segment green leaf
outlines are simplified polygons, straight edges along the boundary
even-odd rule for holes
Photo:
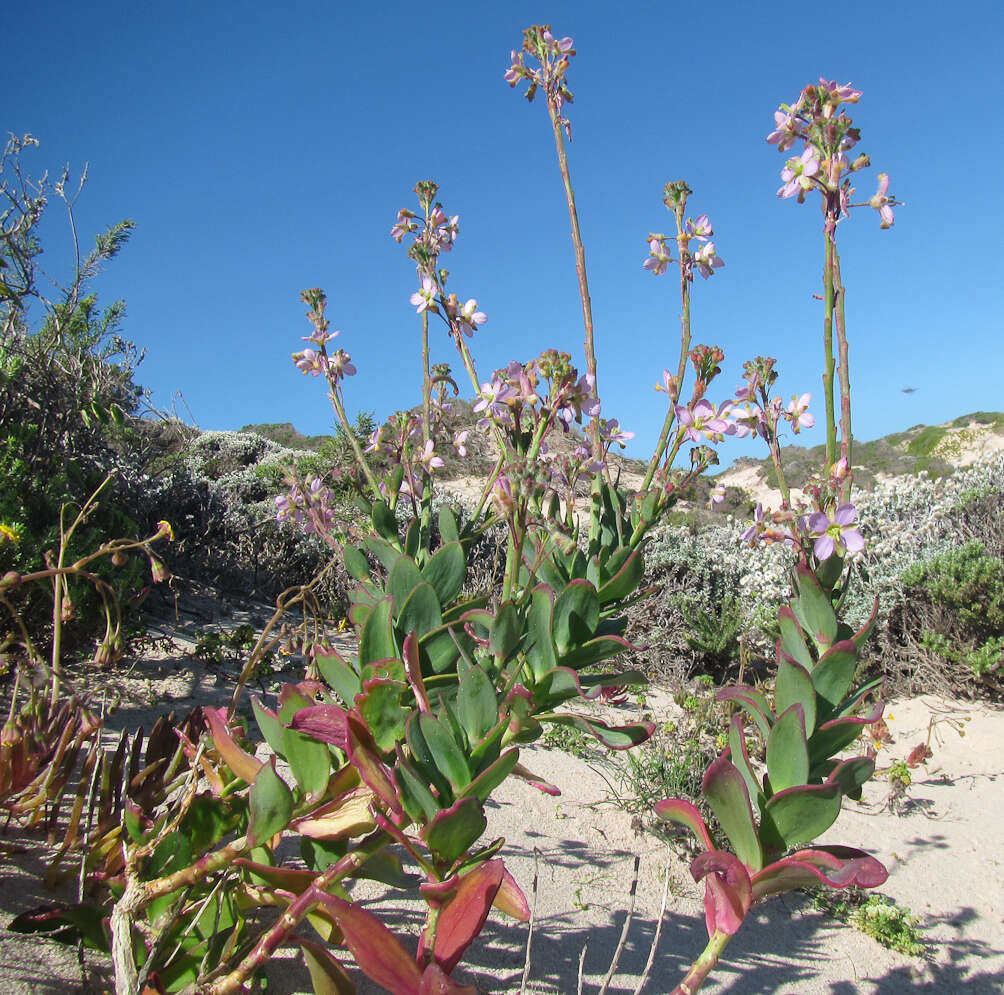
[[[482,803],[486,802],[491,792],[502,783],[510,774],[518,761],[519,755],[518,749],[512,748],[502,755],[472,780],[470,784],[459,793],[458,797],[465,797],[470,796],[478,798]]]
[[[355,697],[361,690],[361,681],[359,676],[349,663],[342,658],[337,652],[329,654],[316,654],[314,658],[315,664],[322,677],[347,707],[351,707]]]
[[[480,742],[497,724],[499,717],[498,702],[493,684],[480,666],[475,666],[465,674],[460,682],[457,699],[457,713],[471,747]]]
[[[282,753],[282,745],[283,727],[276,714],[265,706],[258,697],[254,696],[251,700],[252,710],[259,728],[265,740],[273,752]]]
[[[555,645],[559,654],[564,654],[588,641],[594,634],[599,622],[599,600],[594,587],[582,578],[570,582],[561,592],[554,603],[552,632]]]
[[[775,702],[777,713],[781,714],[794,704],[801,705],[804,715],[806,730],[809,735],[814,731],[816,720],[816,691],[813,683],[813,679],[804,667],[790,659],[782,653],[779,658],[775,690]]]
[[[436,767],[449,781],[456,792],[462,789],[471,781],[470,771],[463,753],[451,734],[441,721],[430,713],[423,713],[419,715],[419,726],[433,758]]]
[[[750,762],[746,743],[742,717],[741,713],[736,712],[732,717],[729,728],[729,741],[730,759],[742,776],[747,788],[748,796],[758,812],[762,809],[763,800],[763,791]],[[709,845],[708,849],[714,849]]]
[[[767,759],[768,775],[772,792],[777,793],[791,787],[803,785],[807,782],[809,770],[809,757],[806,737],[804,713],[801,704],[795,703],[777,717],[767,742]]]
[[[559,665],[577,670],[632,650],[638,649],[621,636],[606,635],[591,639],[560,657]]]
[[[397,648],[394,640],[391,619],[394,601],[390,598],[384,598],[373,607],[363,626],[359,644],[359,661],[360,665],[398,656]]]
[[[766,844],[780,851],[811,842],[828,829],[839,815],[841,804],[841,789],[836,781],[817,785],[794,787],[778,793],[768,800],[764,810],[761,832]]]
[[[829,707],[827,711],[831,714],[844,699],[853,681],[859,660],[857,649],[854,643],[848,640],[835,643],[821,658],[812,673],[812,680],[817,693]]]
[[[601,605],[621,600],[631,595],[641,583],[644,576],[644,563],[640,548],[631,552],[626,561],[613,576],[599,587],[598,598]]]
[[[354,580],[365,581],[369,579],[369,564],[364,554],[357,548],[352,546],[346,545],[343,550],[343,557],[346,569],[348,573]]]
[[[873,760],[867,757],[856,757],[837,764],[831,773],[828,779],[838,782],[844,795],[856,800],[860,798],[863,785],[870,779],[875,769],[875,764]]]
[[[452,863],[465,853],[482,835],[487,827],[487,823],[481,803],[476,797],[461,797],[453,806],[438,813],[423,831],[425,841],[436,860],[441,862]]]
[[[737,701],[743,709],[754,721],[765,743],[768,738],[773,717],[773,713],[764,695],[755,689],[748,686],[738,685],[718,690],[717,697],[719,701]]]
[[[419,640],[419,652],[423,665],[423,673],[441,674],[453,670],[460,653],[457,642],[466,648],[472,646],[472,640],[465,633],[444,625],[428,633]]]
[[[413,713],[406,723],[406,740],[413,759],[437,791],[443,804],[451,804],[453,793],[448,782],[439,769],[432,751],[424,736],[421,725],[419,721],[420,713]]]
[[[326,744],[289,728],[284,728],[282,734],[282,751],[299,786],[307,795],[308,800],[318,800],[326,792],[331,772],[331,753]]]
[[[758,871],[763,865],[763,855],[754,825],[749,797],[744,779],[734,764],[727,758],[723,756],[715,760],[708,768],[703,779],[702,792],[730,842],[737,857],[752,871]]]
[[[248,839],[252,846],[265,842],[286,828],[292,815],[293,807],[293,797],[289,788],[276,772],[274,766],[275,760],[273,756],[270,763],[264,765],[255,778],[250,790],[250,817],[248,833]]]
[[[404,738],[405,723],[412,710],[401,706],[402,696],[409,692],[407,684],[394,680],[370,680],[365,683],[363,692],[356,700],[356,707],[368,727],[379,750],[384,753],[393,752],[396,743]]]
[[[861,734],[865,726],[881,717],[883,707],[882,703],[878,703],[873,712],[866,716],[848,716],[823,723],[809,739],[810,758],[813,766],[825,759],[838,753],[853,743]]]
[[[802,630],[795,615],[790,606],[784,605],[778,611],[778,620],[781,637],[780,641],[781,649],[807,670],[811,671],[814,664],[813,659],[806,644]]]
[[[406,530],[404,545],[404,550],[406,555],[414,559],[417,555],[420,547],[421,531],[420,520],[416,518],[411,520]]]
[[[398,743],[395,771],[396,780],[403,806],[411,819],[420,825],[427,823],[440,811],[440,805],[423,777],[413,764],[405,757]]]
[[[793,599],[791,606],[801,626],[815,642],[820,654],[833,643],[837,630],[837,618],[829,599],[809,567],[803,562],[798,565],[795,584],[798,596]]]
[[[298,936],[294,936],[295,941],[300,945],[306,967],[310,976],[314,995],[356,995],[356,986],[340,963],[322,946]]]
[[[453,542],[459,540],[459,533],[457,521],[453,512],[446,504],[440,507],[438,515],[439,531],[445,543]]]
[[[527,661],[534,678],[538,679],[555,668],[557,661],[551,631],[551,625],[553,606],[551,589],[544,585],[539,585],[532,590],[530,609],[527,618],[527,635],[531,643],[526,652]]]
[[[466,558],[462,545],[457,541],[452,541],[445,544],[431,557],[422,570],[422,579],[432,586],[442,607],[448,606],[459,596],[466,578],[467,567]]]
[[[443,625],[439,601],[431,585],[422,581],[412,592],[400,610],[397,622],[398,630],[405,635],[415,631],[420,638]]]
[[[399,617],[404,605],[413,592],[422,581],[422,574],[412,558],[405,555],[398,557],[390,571],[387,582],[387,591],[394,598],[395,616]]]
[[[491,625],[489,638],[491,653],[505,661],[517,650],[522,633],[522,626],[518,611],[512,601],[506,600],[499,608]]]
[[[618,750],[626,750],[645,742],[653,735],[655,728],[651,722],[634,723],[621,726],[610,726],[601,721],[570,713],[552,713],[538,717],[555,724],[573,726],[591,735],[609,749]]]
[[[401,555],[400,549],[388,542],[376,536],[369,536],[364,540],[363,544],[367,550],[373,554],[388,571],[392,569],[396,561]]]
[[[379,500],[373,503],[371,517],[374,529],[383,538],[394,543],[399,543],[399,535],[395,516],[385,501]]]

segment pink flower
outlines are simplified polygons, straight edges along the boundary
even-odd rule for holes
[[[650,254],[649,258],[644,261],[643,268],[649,270],[655,275],[660,275],[666,272],[667,264],[672,261],[671,257],[664,241],[658,238],[652,238],[649,243]]]
[[[877,192],[868,202],[871,207],[879,211],[880,215],[880,228],[887,229],[894,225],[894,214],[891,204],[895,203],[895,198],[888,197],[889,175],[881,172],[878,177],[878,187]]]
[[[815,424],[813,415],[807,411],[811,398],[811,393],[805,393],[799,398],[794,397],[787,408],[788,418],[791,422],[794,433],[798,434],[802,428],[812,428]]]
[[[306,375],[316,376],[327,371],[328,361],[324,355],[308,348],[298,353],[293,354],[294,365]]]
[[[602,419],[599,424],[601,440],[610,443],[618,443],[623,449],[627,441],[634,438],[635,433],[628,431],[621,431],[618,419],[612,419],[608,420]]]
[[[708,216],[704,214],[698,217],[696,221],[688,219],[685,226],[687,234],[703,242],[708,240],[714,233]]]
[[[781,174],[784,184],[778,191],[777,196],[781,198],[788,198],[812,187],[811,178],[819,171],[819,162],[816,151],[812,146],[807,146],[799,157],[788,160]]]
[[[487,316],[482,312],[477,310],[477,299],[469,299],[458,312],[458,319],[461,325],[461,330],[469,337],[482,325],[487,321]]]
[[[429,439],[425,443],[420,460],[430,474],[433,470],[442,468],[445,464],[444,460],[435,453],[433,440]]]
[[[434,281],[430,277],[426,276],[422,278],[422,284],[421,288],[410,296],[409,301],[412,305],[416,307],[416,314],[428,310],[434,313],[438,311],[436,304],[438,289]]]
[[[775,121],[775,130],[768,135],[766,139],[768,143],[777,145],[779,151],[785,151],[793,146],[799,135],[797,119],[791,111],[774,111]]]
[[[690,408],[680,405],[675,405],[675,413],[680,423],[685,429],[685,435],[693,442],[700,443],[703,437],[711,441],[720,441],[722,436],[729,430],[729,423],[717,414],[711,403],[703,398]]]
[[[716,254],[714,242],[707,242],[694,254],[694,261],[698,268],[700,275],[705,279],[709,278],[713,273],[714,269],[724,266],[724,261]]]
[[[453,445],[454,451],[456,455],[462,458],[468,456],[468,451],[466,447],[466,443],[469,436],[469,430],[463,430],[454,434]]]
[[[824,512],[816,512],[809,516],[806,523],[809,536],[815,538],[814,553],[819,561],[825,560],[835,553],[841,556],[863,550],[866,542],[854,526],[857,511],[852,503],[838,506],[832,520]]]

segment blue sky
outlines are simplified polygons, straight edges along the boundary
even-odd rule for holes
[[[638,434],[628,454],[643,457],[658,433],[666,400],[651,388],[678,356],[677,281],[643,272],[647,233],[672,227],[660,195],[667,180],[688,180],[693,214],[709,213],[725,268],[694,287],[694,338],[726,349],[725,372],[710,393],[723,399],[738,385],[742,361],[759,353],[778,357],[783,394],[810,391],[821,403],[820,218],[818,207],[775,198],[784,156],[765,143],[775,109],[821,75],[857,85],[865,94],[853,114],[873,163],[857,185],[866,200],[883,170],[903,206],[891,231],[880,231],[874,211],[860,210],[840,226],[857,438],[865,439],[979,409],[1002,409],[1002,133],[997,126],[1004,5],[997,0],[938,2],[841,3],[827,23],[810,8],[724,1],[714,4],[468,3],[104,3],[36,3],[19,11],[18,39],[5,54],[3,131],[31,132],[43,143],[26,160],[32,171],[89,165],[89,182],[77,210],[78,228],[88,235],[126,217],[138,225],[132,241],[95,284],[103,301],[127,300],[126,335],[148,351],[137,377],[163,409],[179,391],[199,427],[227,429],[253,422],[291,421],[304,433],[328,432],[333,421],[320,381],[300,376],[289,359],[309,330],[297,295],[305,286],[323,286],[329,294],[329,316],[360,373],[346,386],[349,408],[385,414],[418,401],[418,321],[407,299],[417,285],[412,264],[387,233],[418,179],[435,178],[447,213],[460,215],[460,239],[446,262],[460,298],[476,297],[490,320],[474,341],[482,373],[553,346],[581,358],[582,327],[567,217],[545,108],[514,93],[501,79],[525,25],[548,22],[574,39],[571,167],[585,242],[596,323],[603,412]],[[66,232],[54,206],[46,229],[47,265],[64,276]],[[731,443],[724,456],[762,455],[756,443]],[[437,330],[435,359],[450,360],[449,341]],[[799,441],[822,442],[819,426]]]

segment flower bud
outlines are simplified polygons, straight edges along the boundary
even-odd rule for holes
[[[61,620],[65,622],[73,619],[75,613],[73,603],[71,597],[67,595],[62,598],[61,607]]]
[[[124,552],[120,550],[115,550],[111,557],[112,564],[117,567],[123,567],[127,562],[128,558]]]
[[[21,575],[15,571],[7,571],[0,580],[0,589],[13,589],[20,585],[21,581]]]
[[[151,556],[150,562],[152,578],[154,583],[160,583],[171,579],[171,574],[163,562],[157,558]]]

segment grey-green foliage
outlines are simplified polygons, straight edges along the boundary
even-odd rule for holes
[[[875,667],[894,673],[906,639],[902,626],[912,624],[908,601],[917,595],[904,580],[904,573],[977,539],[989,556],[1001,557],[1004,533],[1000,526],[1004,502],[1004,454],[999,454],[937,481],[926,475],[882,481],[872,491],[854,494],[860,527],[867,540],[866,550],[858,559],[843,615],[854,628],[862,626],[879,598],[879,624],[869,649]],[[783,545],[748,547],[740,540],[748,522],[735,519],[696,532],[683,528],[664,528],[651,541],[646,560],[649,584],[657,586],[656,594],[635,608],[632,618],[632,640],[646,646],[641,661],[651,671],[676,672],[692,667],[696,644],[717,633],[726,638],[736,615],[743,640],[753,652],[772,656],[776,612],[788,594],[793,552]],[[920,640],[922,628],[914,625],[912,640]]]

